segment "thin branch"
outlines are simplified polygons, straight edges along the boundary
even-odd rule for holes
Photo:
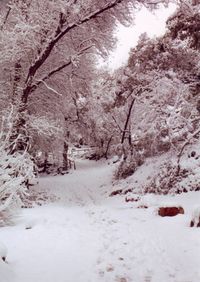
[[[11,11],[11,7],[9,7],[5,17],[2,25],[0,29],[2,31],[4,26],[6,23],[8,18]]]
[[[119,129],[121,133],[122,132],[123,132],[122,128],[120,126],[114,116],[113,115],[111,116],[114,121]]]
[[[62,96],[62,94],[61,94],[51,87],[47,85],[47,83],[43,80],[41,80],[37,81],[43,83],[46,87],[46,88],[59,96]]]

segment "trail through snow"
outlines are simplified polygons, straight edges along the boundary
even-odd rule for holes
[[[124,198],[120,197],[108,198],[114,166],[113,164],[108,165],[102,162],[81,161],[77,164],[77,171],[64,176],[48,177],[41,178],[39,187],[34,188],[56,195],[57,199],[54,203],[50,203],[43,206],[30,209],[24,209],[17,217],[14,225],[6,227],[0,229],[0,239],[8,248],[7,264],[0,263],[0,282],[129,282],[200,282],[200,231],[197,227],[193,229],[188,227],[192,207],[200,201],[200,192],[176,196],[176,201],[184,206],[187,214],[169,218],[161,218],[156,215],[155,210],[156,202],[174,200],[171,196],[146,196],[145,201],[154,204],[148,209],[137,209],[134,203],[125,203]]]

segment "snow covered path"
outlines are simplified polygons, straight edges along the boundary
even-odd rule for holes
[[[200,282],[200,228],[188,228],[192,206],[199,203],[200,192],[186,194],[176,197],[176,201],[184,206],[187,214],[169,218],[160,218],[154,213],[156,202],[173,200],[169,196],[163,197],[147,196],[144,200],[153,205],[148,209],[137,209],[134,203],[125,203],[122,197],[107,198],[109,188],[110,190],[113,166],[95,162],[81,161],[78,165],[78,170],[68,175],[54,177],[42,178],[40,182],[40,189],[51,193],[55,193],[58,198],[56,202],[32,209],[24,209],[18,217],[14,226],[0,228],[0,240],[8,247],[8,263],[5,267],[0,264],[0,271],[10,271],[10,277],[0,275],[0,282],[116,282]]]

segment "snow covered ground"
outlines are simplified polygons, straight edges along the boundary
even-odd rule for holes
[[[6,245],[8,250],[7,263],[0,261],[0,282],[131,282],[200,282],[200,228],[189,228],[192,211],[195,206],[200,204],[200,192],[195,192],[174,196],[159,196],[149,195],[143,196],[140,202],[125,202],[125,196],[108,197],[109,191],[114,190],[111,186],[112,174],[116,165],[82,160],[77,163],[77,170],[65,176],[45,177],[40,179],[39,189],[48,193],[57,195],[55,202],[30,209],[23,209],[16,217],[14,226],[0,228],[0,241]],[[156,210],[159,205],[166,202],[175,202],[183,206],[186,214],[173,217],[160,217],[156,214]],[[141,205],[149,205],[148,209],[136,208]]]

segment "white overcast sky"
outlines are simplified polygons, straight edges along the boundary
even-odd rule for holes
[[[139,37],[141,33],[147,32],[150,37],[158,36],[164,34],[166,26],[166,21],[169,16],[175,12],[176,6],[172,3],[168,8],[164,7],[161,8],[152,13],[145,8],[143,8],[138,12],[136,13],[135,18],[134,25],[128,28],[120,25],[116,34],[119,40],[115,52],[112,53],[107,63],[102,65],[107,66],[111,69],[115,69],[121,66],[127,62],[129,54],[130,48],[134,47],[137,43]]]

